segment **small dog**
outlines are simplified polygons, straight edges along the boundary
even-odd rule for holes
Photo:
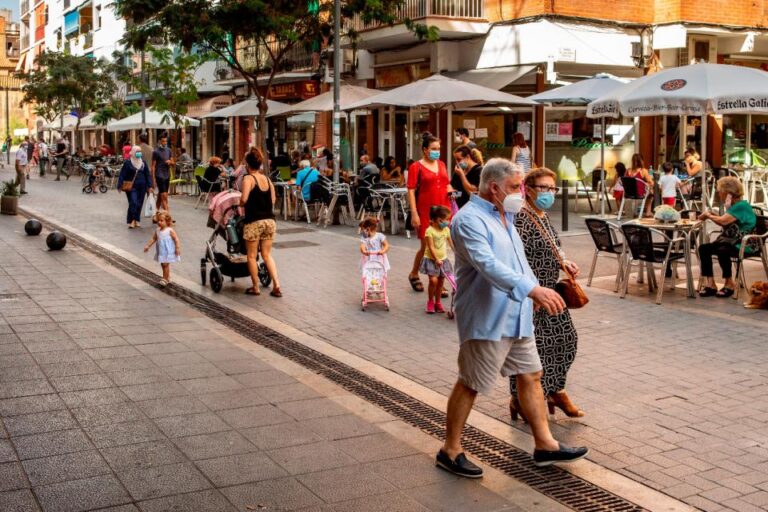
[[[752,284],[750,291],[750,303],[745,303],[744,307],[748,309],[768,309],[768,282],[757,281]]]

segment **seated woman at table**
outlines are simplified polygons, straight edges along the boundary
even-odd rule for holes
[[[632,156],[630,169],[627,169],[626,176],[636,178],[638,181],[638,193],[641,195],[647,192],[648,198],[645,204],[644,216],[651,216],[651,209],[653,205],[653,190],[654,180],[645,166],[643,157],[638,152]]]
[[[318,170],[311,165],[310,161],[306,160],[299,161],[299,170],[297,173],[295,183],[301,190],[304,201],[311,201],[311,185],[319,180],[320,174]]]
[[[699,216],[700,220],[710,220],[723,228],[721,235],[713,242],[701,245],[698,249],[702,276],[706,279],[705,288],[699,292],[701,297],[713,297],[726,298],[732,296],[737,286],[732,277],[732,267],[731,258],[738,255],[741,245],[741,238],[753,231],[756,225],[756,216],[750,204],[743,199],[744,191],[743,186],[737,177],[725,177],[717,181],[717,191],[721,202],[729,206],[725,214],[721,216],[716,215],[709,211],[704,212]],[[718,291],[714,280],[713,263],[713,256],[717,256],[725,282],[722,288]]]
[[[210,158],[208,167],[205,169],[203,177],[205,180],[200,182],[200,187],[203,192],[207,192],[216,193],[221,191],[221,185],[220,178],[224,177],[228,177],[228,173],[221,163],[221,159],[215,156]]]
[[[380,172],[380,180],[383,182],[394,182],[399,186],[404,183],[404,176],[401,168],[397,163],[393,156],[388,156],[385,160]]]
[[[702,169],[703,165],[698,154],[695,149],[691,148],[687,148],[684,153],[684,162],[686,173],[688,177],[692,177],[697,175]]]

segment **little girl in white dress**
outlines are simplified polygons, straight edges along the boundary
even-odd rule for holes
[[[384,235],[377,231],[378,220],[375,218],[365,218],[359,225],[361,234],[360,243],[360,251],[362,255],[361,262],[361,268],[366,258],[381,262],[384,266],[385,271],[389,272],[390,268],[389,261],[386,254],[389,249],[389,244]]]
[[[157,215],[157,228],[152,238],[144,248],[144,252],[147,253],[152,245],[156,243],[156,254],[154,259],[161,264],[163,277],[160,282],[160,286],[166,286],[170,281],[170,264],[175,263],[180,261],[180,241],[174,229],[171,227],[173,222],[172,218],[168,212],[160,211]]]

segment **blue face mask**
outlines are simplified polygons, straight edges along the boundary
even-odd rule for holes
[[[539,192],[534,202],[537,207],[543,210],[547,210],[553,206],[555,199],[555,195],[551,192]]]
[[[135,158],[140,158],[138,159],[142,158],[142,153],[140,152],[136,152],[135,154]]]
[[[466,162],[461,162],[458,164],[461,169],[467,169],[468,166]]]
[[[438,223],[438,224],[441,229],[443,229],[449,226],[449,223],[446,221],[442,221]]]
[[[429,159],[433,161],[439,160],[440,156],[440,151],[438,150],[429,150],[428,155]]]

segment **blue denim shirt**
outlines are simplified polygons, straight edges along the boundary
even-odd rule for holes
[[[460,341],[475,340],[499,341],[505,337],[529,337],[533,335],[533,302],[527,295],[539,284],[527,261],[523,244],[514,227],[514,215],[506,213],[507,228],[502,224],[498,210],[493,204],[473,194],[468,202],[452,219],[451,234],[455,246],[457,287],[456,304],[456,317]]]

